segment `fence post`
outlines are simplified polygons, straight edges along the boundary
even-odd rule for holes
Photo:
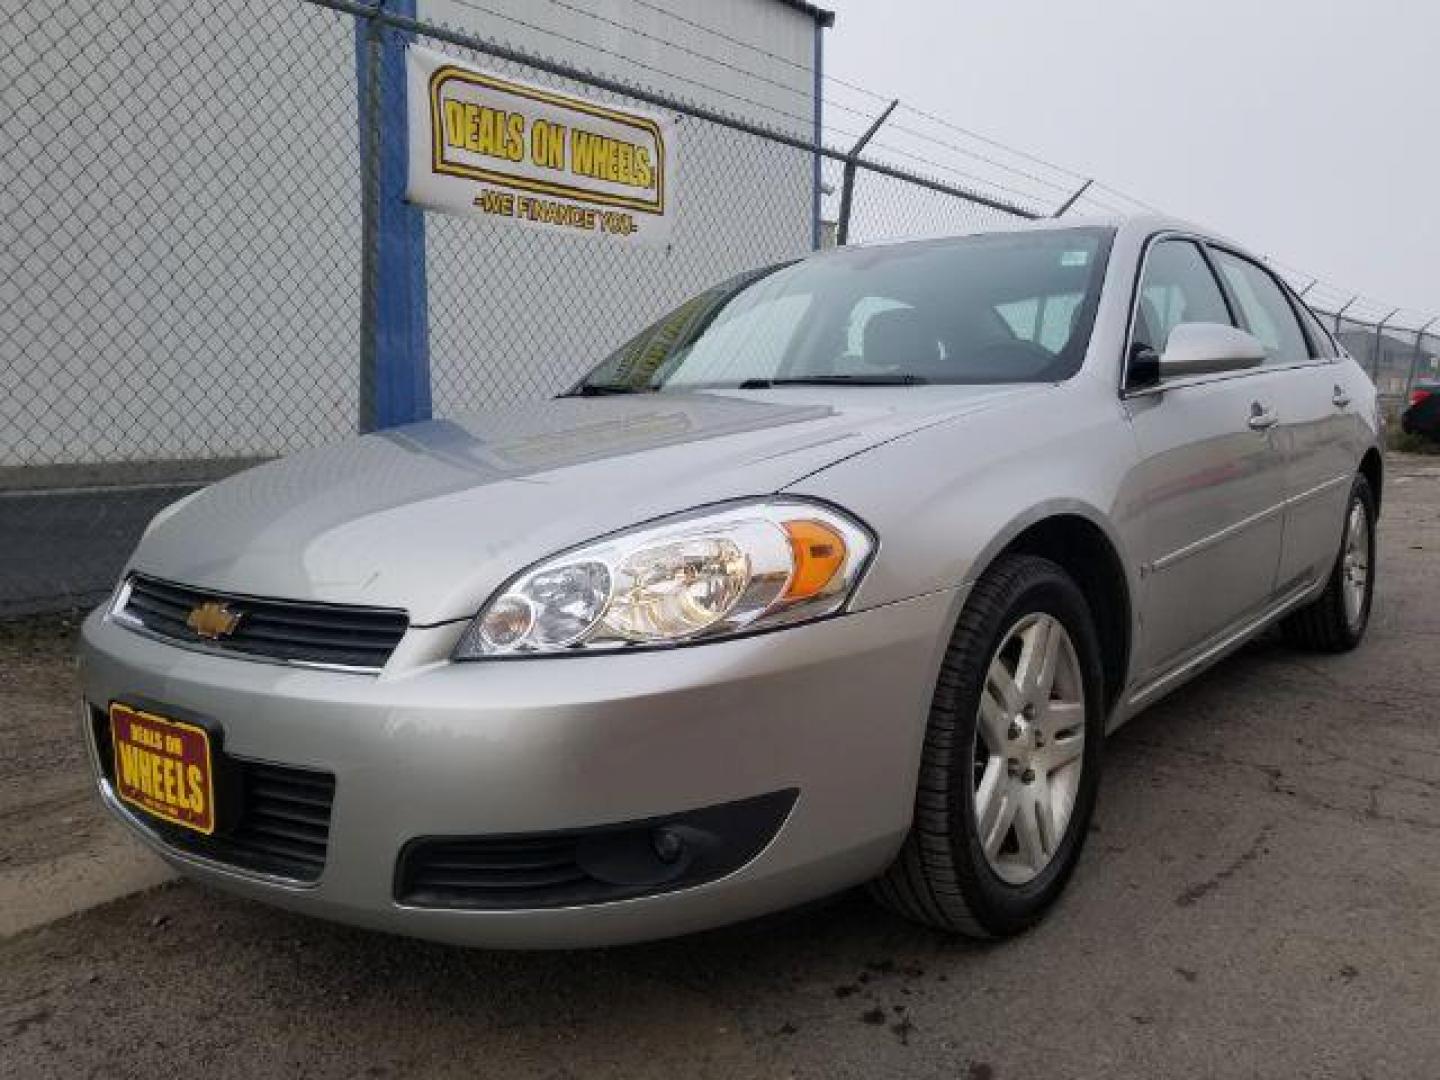
[[[1376,326],[1374,347],[1372,351],[1372,370],[1371,374],[1372,380],[1378,387],[1378,379],[1381,362],[1381,354],[1383,343],[1383,332],[1385,325],[1401,310],[1397,308],[1392,310],[1380,320]]]
[[[431,409],[423,212],[405,202],[408,163],[405,48],[414,35],[387,24],[385,16],[416,17],[415,0],[379,0],[374,14],[356,17],[356,60],[363,210],[359,431],[372,431],[430,417]]]
[[[813,140],[815,149],[812,155],[812,250],[819,250],[822,243],[822,157],[820,150],[823,137],[823,39],[824,25],[817,17],[813,29]]]
[[[1074,205],[1094,183],[1093,178],[1085,180],[1083,184],[1065,200],[1061,206],[1050,216],[1053,218],[1058,219],[1071,209]]]
[[[898,105],[898,98],[890,103],[857,141],[846,156],[843,173],[841,201],[837,229],[837,246],[844,246],[848,241],[856,166],[859,154]]]
[[[1415,382],[1422,353],[1424,337],[1430,327],[1440,320],[1440,316],[1432,318],[1417,330],[1411,363],[1403,393],[1407,400]]]
[[[1337,339],[1339,338],[1342,319],[1345,313],[1356,302],[1360,299],[1359,294],[1355,294],[1334,314],[1334,332]]]

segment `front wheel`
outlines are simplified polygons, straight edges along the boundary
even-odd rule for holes
[[[1363,475],[1357,475],[1353,481],[1338,554],[1324,592],[1314,601],[1285,618],[1281,623],[1282,633],[1291,644],[1311,651],[1342,652],[1355,648],[1363,638],[1370,617],[1375,579],[1375,502],[1369,483]]]
[[[933,926],[978,937],[1001,937],[1026,929],[1058,897],[1079,856],[1098,788],[1104,721],[1100,650],[1088,604],[1075,583],[1052,561],[1032,556],[1005,556],[976,583],[950,642],[934,697],[922,757],[914,819],[910,833],[896,861],[872,887],[879,900],[901,915]]]

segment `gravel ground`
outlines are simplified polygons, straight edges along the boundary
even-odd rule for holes
[[[79,696],[73,661],[79,615],[57,616],[0,624],[0,742],[7,750],[0,758],[0,827],[5,835],[0,847],[0,867],[19,868],[85,848],[89,840],[108,825],[86,772],[84,748],[77,738],[76,704]]]
[[[78,613],[0,622],[0,763],[0,937],[167,880],[169,871],[103,810],[95,794],[84,747],[78,736],[78,689],[74,660]]]
[[[1305,657],[1263,639],[1126,727],[1111,741],[1095,831],[1067,897],[1035,932],[996,947],[949,940],[886,915],[858,893],[809,910],[677,941],[578,954],[511,954],[460,950],[328,926],[176,882],[0,942],[0,1076],[607,1077],[1044,1077],[1263,1076],[1410,1077],[1434,1075],[1440,1052],[1440,716],[1435,678],[1440,627],[1440,461],[1394,459],[1381,537],[1381,590],[1368,643],[1347,657]],[[7,638],[0,736],[37,738],[35,756],[0,758],[5,857],[32,861],[45,849],[27,833],[64,843],[64,815],[93,826],[67,712],[60,731],[33,737],[23,687],[47,685]],[[69,675],[55,675],[68,702]]]

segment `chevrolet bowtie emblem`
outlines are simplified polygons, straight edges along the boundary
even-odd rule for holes
[[[190,611],[185,624],[199,637],[212,640],[227,637],[235,631],[241,621],[242,613],[232,611],[224,602],[206,601]]]

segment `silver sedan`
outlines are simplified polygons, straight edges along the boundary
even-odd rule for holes
[[[619,348],[570,391],[551,401],[386,431],[264,465],[202,490],[162,512],[149,527],[111,599],[83,629],[83,729],[106,805],[182,873],[262,901],[374,928],[481,946],[558,947],[650,939],[742,919],[865,882],[894,911],[947,930],[996,938],[1025,929],[1056,899],[1078,859],[1097,795],[1105,734],[1273,623],[1297,646],[1329,652],[1354,648],[1369,620],[1382,468],[1376,394],[1368,379],[1285,284],[1240,248],[1175,221],[1048,224],[960,238],[843,249],[741,275],[693,298]]]

